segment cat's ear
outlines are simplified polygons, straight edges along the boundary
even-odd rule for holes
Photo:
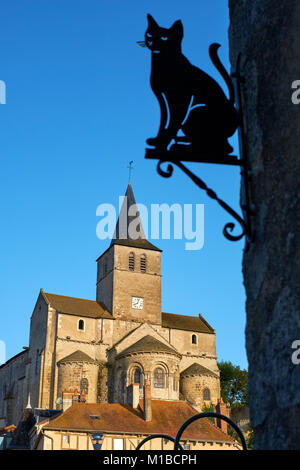
[[[149,14],[147,14],[147,16],[149,28],[159,28],[159,26],[152,16]]]
[[[172,26],[170,29],[170,31],[174,32],[176,35],[182,38],[183,38],[183,25],[181,21],[182,20],[177,20]]]

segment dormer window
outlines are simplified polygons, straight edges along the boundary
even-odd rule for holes
[[[78,322],[78,330],[84,331],[85,327],[84,329],[84,322],[81,318]]]
[[[140,259],[140,271],[144,273],[146,272],[146,256],[144,255],[142,255]]]
[[[128,266],[130,271],[134,271],[135,266],[135,262],[134,253],[130,253],[129,255]]]

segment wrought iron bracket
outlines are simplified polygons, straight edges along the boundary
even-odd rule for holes
[[[237,59],[235,70],[232,75],[235,93],[235,97],[236,109],[238,113],[238,119],[239,157],[232,155],[213,155],[203,152],[199,153],[194,150],[190,150],[186,147],[177,143],[184,139],[175,136],[175,144],[171,145],[168,149],[161,150],[156,148],[147,148],[145,158],[159,160],[157,166],[157,172],[163,177],[168,178],[172,176],[175,165],[181,169],[200,189],[204,190],[209,197],[217,201],[220,206],[238,222],[241,228],[241,233],[236,235],[232,233],[235,227],[235,223],[229,222],[223,227],[223,233],[226,238],[231,241],[237,241],[241,239],[245,236],[246,240],[245,250],[248,250],[249,244],[254,240],[251,218],[254,213],[253,206],[250,205],[250,197],[249,188],[250,174],[248,162],[245,135],[244,119],[242,111],[242,85],[244,80],[240,72],[240,66],[241,56],[240,53]],[[215,192],[207,186],[203,180],[195,174],[181,162],[190,162],[220,164],[234,166],[239,166],[241,170],[241,201],[242,217],[225,202],[217,196]],[[162,164],[167,163],[167,170],[162,170]]]

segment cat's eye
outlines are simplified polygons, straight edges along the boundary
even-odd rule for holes
[[[146,35],[147,37],[152,38],[152,35],[148,33]]]
[[[168,40],[168,37],[162,37],[160,38],[164,41]]]

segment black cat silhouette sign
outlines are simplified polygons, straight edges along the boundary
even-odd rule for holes
[[[235,242],[246,235],[246,249],[255,236],[250,224],[253,213],[250,202],[249,185],[249,168],[246,149],[244,122],[242,115],[242,84],[244,80],[239,71],[241,54],[238,55],[235,71],[233,75],[235,86],[218,56],[219,44],[214,43],[209,48],[210,59],[223,79],[228,89],[228,98],[218,83],[204,71],[190,63],[188,59],[182,54],[181,47],[183,36],[183,25],[179,19],[168,29],[159,26],[152,16],[148,14],[148,24],[145,34],[145,40],[137,43],[151,51],[151,87],[159,103],[161,114],[159,129],[156,137],[148,138],[145,158],[158,160],[157,171],[162,176],[168,178],[173,174],[173,165],[179,167],[200,189],[205,190],[207,195],[214,200],[240,224],[242,232],[237,235],[232,234],[235,224],[231,222],[224,226],[223,233],[226,238]],[[182,163],[184,161],[232,165],[241,167],[241,203],[243,218],[227,204],[195,174]],[[240,159],[232,154],[233,149],[227,140],[238,130],[239,136]],[[162,164],[169,162],[166,170],[162,169]]]
[[[213,63],[223,78],[228,88],[229,99],[225,94],[220,85],[206,73],[190,63],[188,59],[182,54],[181,47],[183,36],[183,25],[179,19],[168,29],[160,27],[152,16],[148,14],[148,26],[145,33],[145,41],[140,41],[139,45],[151,50],[151,87],[160,105],[161,117],[157,137],[147,138],[147,143],[151,148],[146,149],[146,158],[161,158],[165,160],[202,161],[235,164],[237,157],[230,155],[233,150],[227,139],[236,131],[238,124],[238,114],[234,105],[234,89],[231,79],[217,55],[219,44],[212,44],[209,49],[209,54]]]

